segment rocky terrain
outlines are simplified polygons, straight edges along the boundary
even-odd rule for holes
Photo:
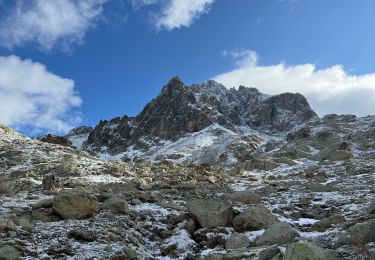
[[[162,93],[135,118],[124,117],[102,122],[94,128],[82,127],[74,130],[66,137],[47,135],[37,139],[26,137],[5,126],[0,126],[0,259],[252,259],[319,260],[334,259],[375,259],[375,116],[359,118],[351,115],[328,115],[319,119],[311,109],[305,98],[297,94],[285,94],[271,97],[260,93],[255,89],[243,88],[228,90],[213,82],[187,87],[176,77],[163,88]]]
[[[99,155],[103,158],[122,159],[126,161],[134,161],[145,160],[155,162],[166,160],[177,162],[210,163],[218,163],[224,166],[233,165],[242,160],[246,154],[240,154],[244,150],[248,150],[259,146],[261,140],[251,134],[256,130],[266,133],[278,133],[290,130],[294,127],[316,117],[315,113],[310,107],[307,101],[302,95],[289,93],[273,96],[266,95],[253,88],[239,87],[239,89],[229,89],[214,81],[209,81],[200,85],[186,86],[178,77],[174,77],[163,87],[160,94],[148,104],[138,116],[134,117],[123,116],[109,120],[103,120],[93,129],[86,128],[86,135],[82,135],[82,128],[74,129],[67,137],[73,142],[81,141],[76,145],[85,150]]]

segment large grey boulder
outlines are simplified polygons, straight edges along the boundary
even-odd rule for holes
[[[273,246],[265,249],[260,252],[259,253],[258,260],[278,260],[280,259],[279,255],[281,250],[277,247],[279,246]]]
[[[354,224],[356,225],[351,226],[348,230],[349,239],[352,241],[349,241],[353,243],[360,242],[364,242],[366,243],[375,242],[375,220],[368,220],[370,221]]]
[[[228,195],[228,199],[232,201],[238,202],[246,204],[258,204],[261,202],[262,198],[262,197],[255,193],[250,191],[238,191]]]
[[[233,226],[235,230],[240,232],[245,231],[251,231],[263,229],[267,228],[272,225],[278,222],[277,217],[270,212],[265,206],[261,205],[251,205],[243,212],[234,217],[233,222]]]
[[[54,197],[53,204],[53,210],[64,219],[83,219],[91,217],[100,211],[100,207],[99,202],[92,196],[86,193],[79,191],[65,191],[61,192]]]
[[[368,209],[368,213],[371,214],[375,214],[375,201],[373,201],[370,205]]]
[[[337,215],[333,215],[331,216],[326,218],[319,221],[315,223],[311,226],[311,230],[321,232],[323,232],[330,228],[332,226],[343,222],[346,220],[344,216]]]
[[[248,248],[246,247],[250,246],[251,241],[250,240],[246,235],[239,233],[233,233],[228,239],[225,244],[225,248],[228,250],[233,249],[244,248]]]
[[[17,227],[12,220],[4,218],[0,218],[0,233],[5,233],[9,231],[14,231],[18,228]]]
[[[125,214],[126,214],[130,211],[129,210],[128,204],[126,200],[120,197],[116,196],[115,196],[106,200],[102,203],[101,208],[103,210],[108,210],[114,213]]]
[[[293,242],[294,238],[298,236],[298,234],[296,231],[289,223],[285,222],[280,222],[270,226],[258,239],[256,242],[256,245],[272,245],[276,244],[278,245],[287,244],[291,242]]]
[[[353,155],[351,151],[341,150],[335,150],[337,151],[333,151],[330,158],[333,161],[340,161],[352,159]]]
[[[339,258],[336,252],[326,249],[320,247],[310,242],[305,241],[302,241],[288,245],[287,250],[283,259],[284,260],[338,260]]]
[[[6,245],[0,245],[0,260],[16,260],[21,259],[22,255],[22,253],[18,248],[14,246],[9,244],[4,244]]]
[[[218,227],[226,226],[230,224],[233,218],[233,211],[232,206],[228,203],[223,201],[208,199],[193,198],[189,199],[187,204],[188,210],[191,216],[198,222],[200,226],[207,228]]]

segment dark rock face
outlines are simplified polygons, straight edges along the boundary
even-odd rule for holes
[[[75,136],[82,135],[90,133],[93,129],[92,127],[86,126],[79,126],[81,127],[77,127],[71,130],[66,137]]]
[[[198,132],[215,123],[232,130],[236,126],[248,126],[259,129],[283,131],[289,130],[295,126],[305,122],[316,116],[315,112],[311,109],[306,99],[300,94],[286,93],[274,96],[270,96],[260,93],[257,89],[241,86],[237,89],[228,89],[213,80],[201,85],[186,86],[178,77],[174,77],[164,87],[158,96],[146,105],[142,112],[134,118],[126,116],[108,121],[101,121],[89,135],[88,140],[84,143],[84,148],[94,151],[99,151],[101,146],[106,146],[109,152],[115,154],[120,152],[133,145],[139,147],[144,145],[140,140],[144,137],[151,137],[157,140],[176,140],[188,133]]]
[[[51,134],[48,134],[38,137],[38,141],[39,140],[43,142],[49,143],[56,144],[64,146],[70,146],[73,144],[65,137],[59,136]]]

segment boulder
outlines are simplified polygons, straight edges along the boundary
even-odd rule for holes
[[[1,219],[0,217],[0,233],[5,233],[9,231],[14,231],[18,228],[17,227],[12,220],[8,219]]]
[[[267,228],[272,225],[278,222],[277,217],[272,214],[265,206],[261,205],[253,205],[248,207],[245,211],[235,216],[232,223],[235,230],[240,232],[245,231],[251,231],[263,229]]]
[[[348,160],[352,158],[353,156],[352,152],[351,151],[343,150],[336,150],[331,153],[330,159],[333,161],[337,161]]]
[[[61,220],[61,217],[55,213],[52,209],[53,208],[38,208],[40,209],[33,210],[31,214],[32,220],[40,221],[45,222],[56,222]]]
[[[261,202],[262,198],[257,194],[253,192],[249,191],[238,191],[228,195],[228,199],[232,201],[238,202],[246,204],[258,204]]]
[[[323,232],[330,228],[333,225],[341,223],[345,221],[346,220],[345,217],[338,215],[333,215],[331,216],[326,218],[319,221],[315,223],[311,226],[311,230],[321,232]]]
[[[259,252],[258,260],[276,260],[280,259],[279,255],[281,251],[280,251],[279,247],[275,246],[273,246]]]
[[[190,214],[199,224],[201,226],[206,228],[219,227],[225,226],[230,224],[233,218],[233,211],[232,206],[228,203],[223,201],[208,199],[193,198],[189,199],[187,204],[188,210]]]
[[[338,255],[334,251],[322,248],[310,242],[305,241],[302,241],[288,245],[285,255],[283,259],[284,260],[337,260],[339,259]]]
[[[368,209],[368,213],[371,214],[375,214],[375,201],[373,201],[370,205]]]
[[[370,221],[355,224],[348,229],[349,239],[353,242],[363,242],[368,243],[375,242],[375,220],[368,220]]]
[[[34,210],[42,208],[52,208],[53,204],[53,200],[52,198],[50,199],[45,199],[41,200],[36,203],[32,205],[32,209]]]
[[[4,244],[6,245],[0,245],[0,260],[16,260],[21,259],[22,255],[22,253],[18,248],[14,246],[9,244]]]
[[[106,200],[102,203],[101,208],[103,210],[108,210],[114,213],[122,214],[126,214],[130,211],[129,210],[128,204],[126,200],[120,197],[115,196]]]
[[[267,171],[272,170],[278,167],[279,165],[279,164],[266,159],[254,159],[243,162],[241,165],[241,168],[245,170],[255,170],[255,169],[259,170],[263,170]]]
[[[94,242],[96,239],[97,241],[97,236],[95,232],[91,230],[84,230],[76,229],[68,232],[68,238],[71,238],[81,242]]]
[[[44,190],[58,190],[60,188],[59,181],[58,177],[52,174],[49,174],[44,177],[42,182],[42,186]]]
[[[88,194],[80,191],[71,191],[67,192],[61,192],[54,197],[53,206],[53,210],[58,214],[64,219],[84,219],[92,216],[99,212],[100,207],[99,203],[95,198]]]
[[[246,247],[250,246],[251,241],[250,240],[246,235],[239,233],[233,233],[228,239],[225,244],[225,248],[228,250],[233,249],[244,248],[248,248]]]
[[[293,242],[294,238],[298,236],[298,234],[295,230],[289,223],[285,222],[280,222],[270,226],[270,227],[266,229],[264,233],[260,236],[256,242],[256,245],[280,245],[287,244]]]

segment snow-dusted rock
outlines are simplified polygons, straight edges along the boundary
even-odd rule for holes
[[[63,218],[66,219],[82,219],[86,218],[91,217],[99,212],[100,208],[99,202],[90,194],[79,191],[63,191],[56,195],[55,196],[53,202],[53,210]]]
[[[301,260],[308,259],[321,260],[325,260],[329,259],[332,260],[336,260],[340,259],[334,251],[328,250],[320,247],[312,243],[304,241],[300,241],[302,242],[299,242],[288,245],[285,255],[283,259],[288,260]]]
[[[257,239],[256,244],[257,245],[261,246],[262,245],[273,245],[275,244],[280,245],[287,244],[293,242],[294,238],[298,236],[298,234],[295,230],[289,223],[285,222],[281,222],[274,224],[267,228],[263,234]]]
[[[239,233],[233,233],[228,239],[225,244],[225,248],[229,250],[231,249],[246,248],[249,246],[250,246],[251,241],[250,240],[246,235]]]
[[[240,232],[247,231],[251,231],[263,229],[267,228],[274,224],[278,222],[278,218],[269,211],[265,206],[261,205],[251,205],[246,208],[244,212],[241,213],[234,217],[233,222],[233,226],[235,230]]]
[[[200,226],[209,228],[210,227],[221,227],[226,226],[231,223],[233,216],[233,211],[232,206],[228,203],[221,201],[209,199],[192,198],[188,200],[188,205],[187,205],[189,212],[193,217],[198,222]]]
[[[111,211],[115,213],[126,214],[130,211],[129,210],[128,204],[126,200],[120,197],[116,196],[115,196],[106,200],[102,203],[101,208],[103,210],[107,210]]]

